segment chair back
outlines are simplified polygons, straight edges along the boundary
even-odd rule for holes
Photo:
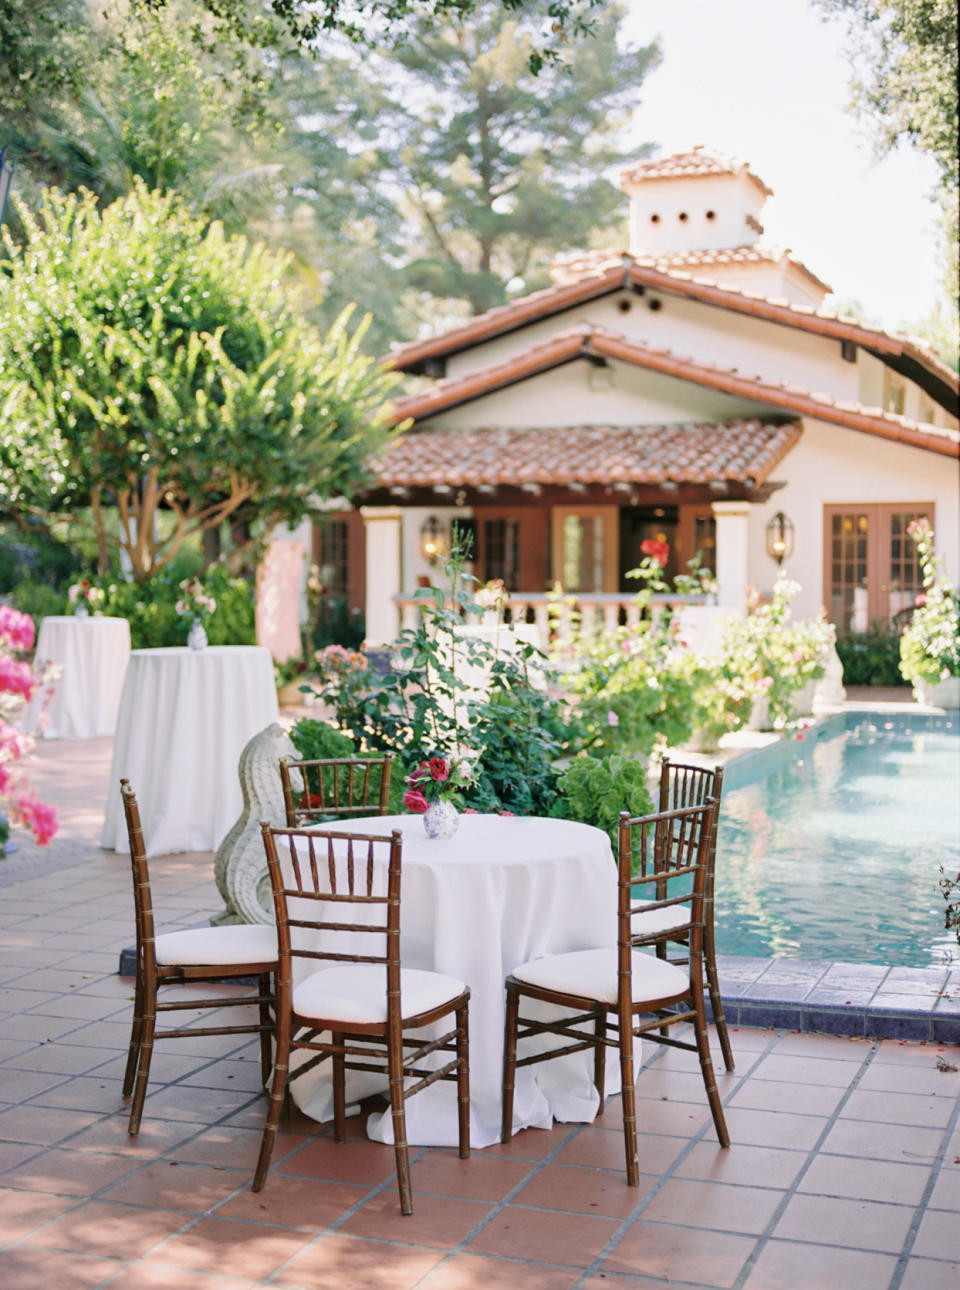
[[[277,920],[279,965],[278,989],[291,989],[295,960],[385,964],[387,996],[399,1005],[400,979],[400,904],[402,832],[394,829],[390,835],[369,835],[312,829],[276,828],[265,822],[261,825]]]
[[[331,817],[379,816],[387,814],[393,754],[387,754],[379,758],[336,758],[305,760],[286,758],[279,760],[287,827],[295,828]]]
[[[658,810],[662,812],[700,805],[713,798],[718,806],[711,824],[704,900],[707,907],[704,912],[706,920],[711,917],[714,892],[714,880],[720,803],[722,798],[724,770],[721,766],[710,768],[672,762],[665,757],[661,763]]]
[[[633,914],[648,913],[652,910],[687,907],[689,914],[675,925],[676,934],[688,937],[691,978],[702,984],[702,956],[710,841],[718,808],[717,799],[709,798],[704,803],[632,818],[626,811],[620,814],[618,858],[618,940],[621,989],[625,978],[628,991],[633,947],[648,940],[642,934],[634,937],[631,924]],[[641,889],[635,899],[634,888]]]
[[[129,841],[132,872],[135,914],[138,964],[152,973],[155,968],[155,929],[149,872],[138,804],[135,794],[128,780],[123,778],[119,781]]]

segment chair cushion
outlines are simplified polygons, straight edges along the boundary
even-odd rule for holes
[[[377,1024],[387,1021],[386,968],[379,964],[347,964],[319,970],[293,989],[293,1010],[299,1015],[327,1021],[354,1024]],[[464,983],[446,975],[418,969],[401,969],[401,1004],[404,1018],[429,1011],[455,999],[466,990]]]
[[[618,957],[616,948],[572,952],[532,960],[514,969],[511,975],[519,981],[550,990],[608,1003],[616,1003]],[[635,1003],[682,994],[689,989],[689,973],[655,956],[635,951],[632,957],[632,996]]]
[[[677,905],[662,908],[646,909],[634,907],[634,911],[631,915],[631,931],[634,936],[661,936],[677,928],[690,925],[690,910],[688,905]]]
[[[276,928],[271,926],[246,924],[191,929],[163,934],[155,938],[157,961],[162,966],[183,965],[241,965],[247,963],[274,962],[278,956]]]

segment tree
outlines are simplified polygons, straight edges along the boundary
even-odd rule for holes
[[[336,31],[363,45],[387,40],[396,43],[407,40],[419,22],[438,23],[452,17],[470,21],[483,0],[355,0],[347,6],[340,0],[271,0],[255,5],[248,0],[194,0],[197,8],[215,17],[218,31],[253,47],[267,48],[292,41],[302,50],[317,50],[322,37]],[[499,9],[512,14],[528,8],[539,8],[538,35],[529,52],[531,69],[537,73],[545,64],[559,62],[571,39],[594,31],[593,11],[604,8],[603,0],[553,0],[547,5],[531,5],[528,0],[498,0]],[[129,0],[133,9],[161,13],[172,0]]]
[[[392,107],[382,119],[388,133],[404,140],[382,181],[399,193],[412,227],[413,258],[403,271],[409,285],[434,297],[465,300],[475,314],[505,301],[510,293],[546,285],[548,260],[559,251],[586,245],[592,235],[621,225],[621,195],[604,173],[638,154],[635,146],[626,154],[620,145],[621,131],[636,103],[643,78],[659,57],[655,44],[642,49],[620,49],[617,38],[623,8],[611,5],[597,21],[591,40],[579,44],[565,67],[547,66],[535,77],[528,63],[543,5],[506,22],[498,0],[485,0],[474,8],[468,20],[417,21],[409,42],[396,48],[375,67],[381,84],[391,87]]]
[[[816,0],[827,13],[847,16],[855,74],[852,84],[854,109],[872,124],[878,155],[886,155],[903,139],[935,159],[940,171],[940,184],[935,196],[941,207],[941,239],[944,255],[945,299],[934,307],[927,319],[912,328],[935,345],[954,367],[958,362],[956,319],[958,276],[958,202],[960,195],[960,168],[958,164],[958,16],[955,0]]]
[[[359,352],[363,326],[350,333],[344,317],[325,335],[301,319],[281,285],[286,259],[195,218],[176,197],[155,194],[138,182],[130,195],[101,210],[95,197],[47,193],[37,217],[20,207],[27,241],[19,248],[8,235],[0,282],[0,516],[72,522],[88,507],[103,568],[116,548],[124,551],[139,582],[169,563],[188,534],[230,523],[297,523],[333,494],[347,493],[365,476],[367,459],[387,437],[382,406],[393,381]]]

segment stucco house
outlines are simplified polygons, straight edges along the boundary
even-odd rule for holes
[[[770,536],[794,540],[784,566],[801,585],[796,611],[811,614],[823,606],[841,632],[863,629],[910,604],[919,583],[915,554],[904,530],[914,515],[929,515],[955,582],[960,575],[958,376],[920,343],[821,311],[830,288],[791,254],[762,242],[762,208],[770,191],[748,165],[698,147],[687,153],[646,161],[622,173],[621,185],[630,202],[630,248],[575,255],[555,263],[551,287],[512,301],[434,337],[399,346],[388,364],[430,382],[395,404],[394,416],[413,425],[386,449],[376,466],[377,480],[354,505],[317,531],[317,553],[329,585],[365,611],[368,642],[388,642],[411,611],[410,598],[456,519],[474,533],[476,576],[505,579],[516,614],[545,623],[546,593],[557,582],[614,621],[637,588],[625,578],[648,536],[667,538],[674,573],[699,549],[717,577],[720,606],[743,607],[748,583],[768,590],[778,572]]]

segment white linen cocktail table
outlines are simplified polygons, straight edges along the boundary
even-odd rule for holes
[[[401,815],[343,821],[325,826],[333,831],[385,835],[397,827],[403,834],[401,917],[401,954],[404,967],[431,969],[458,978],[470,986],[471,1143],[477,1149],[499,1141],[506,974],[526,960],[543,955],[616,944],[616,869],[608,836],[597,828],[575,822],[531,817],[462,815],[456,835],[446,840],[427,839],[421,816]],[[514,1129],[532,1126],[549,1127],[553,1120],[590,1121],[598,1110],[591,1053],[581,1053],[517,1071]],[[417,1145],[457,1145],[456,1085],[439,1082],[406,1102],[408,1142]],[[305,1113],[321,1121],[332,1118],[332,1092],[326,1063],[291,1083],[292,1097]],[[373,1077],[349,1073],[348,1097],[354,1101],[383,1086]],[[390,1111],[369,1117],[367,1133],[377,1141],[392,1142]],[[619,1088],[617,1062],[608,1062],[608,1092]]]
[[[271,655],[264,647],[214,646],[196,652],[184,647],[132,651],[120,704],[101,846],[123,852],[129,848],[119,790],[119,778],[128,777],[139,799],[147,855],[214,851],[242,812],[242,794],[238,777],[239,756],[250,737],[277,720],[278,710]]]
[[[42,620],[36,647],[37,665],[48,662],[62,668],[47,710],[48,720],[38,732],[44,738],[85,739],[114,733],[123,683],[130,654],[130,633],[128,620],[118,617],[98,617],[50,616]],[[20,724],[24,730],[31,731],[37,726],[41,702],[39,695],[25,708]]]

